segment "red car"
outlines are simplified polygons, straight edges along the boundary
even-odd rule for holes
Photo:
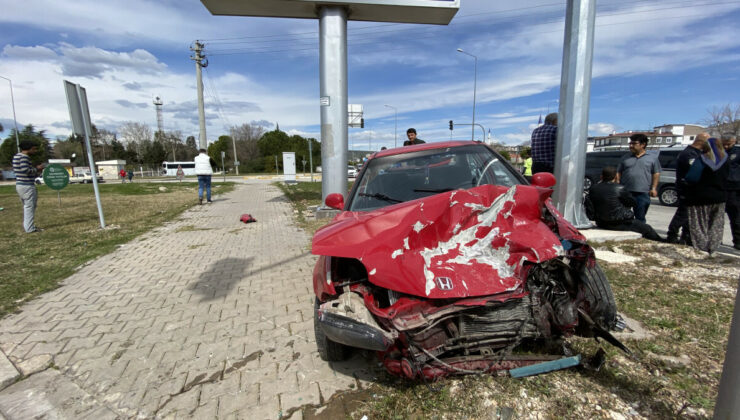
[[[319,353],[324,360],[335,361],[345,358],[350,347],[376,351],[389,372],[411,378],[432,378],[457,373],[490,372],[540,362],[548,358],[527,352],[528,356],[518,355],[517,349],[555,342],[570,335],[599,336],[623,348],[608,332],[617,324],[616,306],[609,284],[584,237],[554,209],[550,196],[556,179],[549,173],[535,174],[532,186],[499,155],[483,143],[458,141],[425,144],[381,151],[370,157],[346,201],[340,193],[327,195],[326,204],[342,211],[313,237],[312,254],[320,255],[312,276],[315,295],[315,332]]]

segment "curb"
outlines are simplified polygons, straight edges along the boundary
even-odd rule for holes
[[[0,351],[0,391],[1,391],[14,383],[21,377],[20,373],[10,361],[4,353],[3,351]]]

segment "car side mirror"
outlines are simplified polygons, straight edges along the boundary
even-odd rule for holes
[[[550,188],[556,185],[556,179],[552,173],[546,172],[541,172],[533,174],[531,184],[538,187],[546,188]]]
[[[344,198],[342,194],[338,193],[332,193],[326,196],[325,202],[326,206],[335,209],[339,210],[343,210],[344,204]]]

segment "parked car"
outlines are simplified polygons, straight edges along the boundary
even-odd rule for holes
[[[449,141],[381,151],[369,159],[346,200],[342,194],[328,194],[324,204],[341,211],[328,225],[315,232],[311,252],[319,256],[313,272],[313,288],[315,293],[314,326],[318,351],[322,359],[333,361],[344,359],[352,347],[374,351],[390,373],[411,378],[435,378],[451,374],[494,371],[541,362],[546,346],[536,347],[542,343],[553,344],[570,335],[599,336],[627,351],[608,331],[617,327],[618,319],[612,289],[585,239],[555,208],[550,198],[555,179],[550,173],[535,174],[531,184],[488,145],[467,141]],[[528,348],[527,355],[511,355],[515,348]]]
[[[669,150],[661,150],[659,156],[659,160],[662,168],[658,186],[658,198],[661,204],[668,206],[678,206],[678,194],[676,186],[676,174],[677,158],[681,150],[677,149],[671,149]]]
[[[351,166],[353,165],[348,165],[348,177],[353,178],[354,178],[357,176],[358,172],[356,168],[357,167]]]
[[[677,149],[649,149],[647,153],[658,153],[660,163],[662,168],[658,188],[658,198],[661,204],[668,206],[677,206],[678,196],[675,183],[675,173],[677,157],[681,150]],[[599,182],[602,169],[607,166],[613,166],[616,168],[624,157],[630,152],[627,151],[610,151],[606,152],[589,152],[586,156],[586,164],[584,184],[584,190],[588,190],[594,184]]]
[[[93,182],[92,175],[89,173],[77,173],[70,176],[69,183],[80,183],[84,184]],[[96,174],[97,180],[99,182],[104,182],[103,178],[100,174]]]
[[[602,169],[607,166],[617,167],[625,155],[629,154],[629,151],[625,150],[621,151],[591,152],[586,153],[586,163],[584,185],[584,190],[589,190],[591,186],[599,182],[600,180]]]

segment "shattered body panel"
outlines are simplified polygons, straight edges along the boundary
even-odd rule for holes
[[[343,345],[374,350],[390,372],[404,376],[433,378],[454,373],[488,372],[541,362],[543,357],[514,358],[512,350],[527,340],[555,340],[574,334],[590,335],[605,334],[615,323],[616,311],[611,290],[583,236],[557,212],[550,199],[551,189],[530,185],[487,147],[470,142],[444,142],[418,148],[396,149],[372,156],[359,178],[343,211],[314,235],[312,253],[320,256],[313,273],[313,283],[318,302],[315,317],[317,331],[327,345]]]

